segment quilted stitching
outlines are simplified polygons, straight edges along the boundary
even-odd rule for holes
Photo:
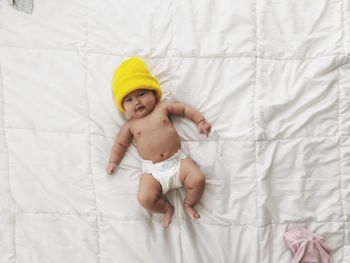
[[[32,15],[25,15],[9,7],[6,1],[0,1],[0,224],[0,262],[241,262],[289,262],[292,256],[283,242],[283,234],[293,227],[304,227],[325,237],[332,250],[335,263],[350,261],[349,235],[350,223],[350,98],[350,3],[345,0],[299,1],[182,1],[111,1],[103,5],[98,1],[69,0],[54,2],[37,0]],[[115,177],[105,176],[104,167],[114,138],[124,120],[114,104],[110,83],[113,70],[124,58],[133,55],[142,56],[160,82],[167,97],[189,103],[202,111],[213,125],[213,131],[208,140],[198,134],[194,126],[184,119],[174,118],[174,122],[185,146],[204,172],[207,179],[206,191],[198,207],[203,217],[197,222],[191,222],[182,211],[183,190],[169,192],[168,198],[176,208],[174,222],[165,232],[161,225],[161,216],[149,214],[139,206],[136,199],[141,163],[135,147],[131,145]]]

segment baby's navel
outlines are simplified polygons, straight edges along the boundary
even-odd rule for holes
[[[160,156],[163,157],[164,157],[164,156],[163,152]]]
[[[168,125],[168,122],[165,118],[164,120],[163,118],[162,123],[166,125],[167,123]]]
[[[138,131],[137,134],[139,137],[141,135],[141,131]]]

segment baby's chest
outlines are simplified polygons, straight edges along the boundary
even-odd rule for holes
[[[159,115],[157,116],[150,116],[150,118],[145,118],[141,120],[134,124],[131,130],[134,136],[137,137],[143,134],[156,134],[162,131],[164,131],[164,132],[168,129],[173,127],[172,123],[168,116],[164,115]]]

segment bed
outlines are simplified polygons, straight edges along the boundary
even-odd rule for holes
[[[335,263],[350,263],[350,0],[289,1],[285,0],[176,0],[143,1],[139,0],[98,1],[70,0],[53,1],[35,0],[32,15],[11,8],[4,0],[0,4],[0,262],[8,263],[61,262],[82,262],[86,263],[139,262],[255,262],[264,263],[291,262],[293,257],[283,240],[284,232],[296,228],[305,228],[325,237]],[[212,124],[212,132],[208,138],[198,133],[192,122],[175,116],[173,121],[181,138],[182,147],[200,167],[206,178],[206,190],[197,208],[201,215],[198,221],[191,221],[182,210],[183,189],[173,190],[166,197],[175,205],[175,215],[169,229],[162,229],[162,215],[148,213],[138,203],[136,198],[142,162],[133,144],[114,176],[106,176],[105,167],[114,139],[125,119],[116,106],[112,96],[111,77],[120,62],[131,56],[141,57],[159,81],[164,92],[164,99],[182,101],[199,109]]]

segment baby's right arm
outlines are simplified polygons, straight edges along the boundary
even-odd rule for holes
[[[110,175],[114,172],[115,168],[119,165],[124,156],[127,149],[132,139],[132,134],[130,130],[130,125],[127,121],[124,125],[121,129],[121,130],[117,136],[116,140],[112,148],[109,160],[109,162],[106,168],[107,173]]]

